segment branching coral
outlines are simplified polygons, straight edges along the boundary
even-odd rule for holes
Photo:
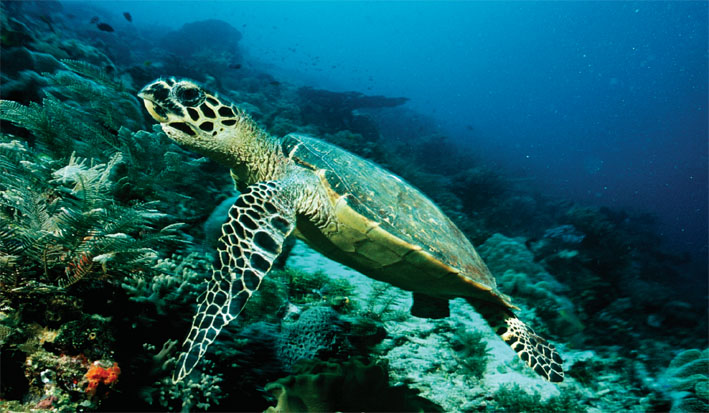
[[[224,396],[221,376],[213,373],[214,364],[206,361],[203,372],[187,378],[177,383],[173,382],[168,371],[164,376],[142,392],[142,396],[149,405],[171,411],[189,412],[195,410],[206,410],[213,406],[217,405]],[[172,366],[174,361],[165,362],[165,366]]]
[[[205,274],[209,273],[211,260],[203,254],[197,253],[192,253],[186,256],[175,255],[171,258],[157,260],[153,268],[155,272],[151,277],[135,276],[128,277],[123,281],[122,286],[130,296],[130,300],[140,303],[151,303],[159,315],[166,315],[176,308],[188,307],[196,302],[198,296],[202,293]]]

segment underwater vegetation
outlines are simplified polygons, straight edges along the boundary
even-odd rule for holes
[[[398,110],[405,99],[327,91],[291,85],[254,66],[239,48],[240,33],[225,22],[196,22],[172,32],[120,33],[120,25],[107,21],[117,31],[96,33],[95,25],[73,27],[60,8],[51,9],[51,29],[28,4],[3,2],[0,17],[0,173],[0,410],[113,411],[190,410],[297,411],[346,410],[379,411],[707,411],[707,309],[674,288],[682,283],[684,258],[663,252],[650,216],[575,204],[534,194],[436,132],[412,136],[381,127],[384,112]],[[318,255],[312,251],[299,255],[286,253],[235,325],[227,327],[196,373],[176,385],[170,377],[180,345],[213,262],[213,220],[219,221],[218,204],[237,195],[226,170],[177,146],[148,120],[135,94],[141,85],[167,74],[190,77],[223,91],[276,137],[291,132],[310,133],[388,167],[433,198],[478,247],[503,292],[510,294],[534,329],[554,339],[568,365],[565,384],[548,386],[527,372],[509,349],[496,345],[495,335],[465,303],[453,302],[449,319],[431,320],[410,316],[411,295],[386,285],[347,275],[337,266],[296,265]],[[212,29],[200,45],[217,35],[231,40],[202,48],[187,43],[175,50],[176,39],[191,38]]]

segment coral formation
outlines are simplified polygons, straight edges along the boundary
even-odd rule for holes
[[[360,129],[355,126],[364,123],[363,117],[353,114],[354,110],[360,108],[372,108],[391,107],[404,104],[408,99],[403,97],[393,98],[381,96],[370,96],[357,92],[335,92],[307,87],[303,87],[297,90],[300,105],[303,109],[302,114],[304,123],[315,123],[325,128],[326,131],[338,131],[348,129],[359,130],[368,136],[372,136],[370,124],[368,124]]]
[[[132,301],[139,303],[148,303],[153,306],[158,315],[163,316],[168,315],[178,307],[188,307],[195,302],[202,291],[204,274],[209,270],[211,261],[202,253],[193,252],[185,256],[175,255],[171,258],[157,259],[153,267],[155,272],[151,277],[133,276],[124,279],[122,285]]]
[[[85,376],[88,381],[86,391],[90,396],[95,396],[100,388],[110,388],[116,382],[117,382],[121,371],[117,363],[114,362],[112,366],[106,368],[101,361],[94,361]]]
[[[276,343],[276,355],[283,365],[284,370],[289,372],[298,361],[316,359],[326,360],[332,355],[345,352],[347,344],[344,335],[345,323],[333,309],[323,306],[316,306],[303,311],[299,315],[296,321],[284,321],[281,326],[281,332]]]
[[[495,234],[479,247],[479,252],[497,278],[498,285],[502,291],[516,298],[516,302],[535,309],[537,316],[543,318],[547,328],[552,333],[569,338],[581,332],[585,328],[575,312],[575,306],[566,295],[570,289],[558,281],[541,265],[535,261],[533,253],[528,249],[522,239],[508,238],[501,234]]]
[[[555,412],[563,413],[570,412],[585,412],[586,408],[579,403],[578,396],[572,392],[542,400],[542,396],[538,393],[529,394],[515,384],[510,386],[502,386],[499,390],[494,393],[495,411],[499,409],[503,411],[518,412],[540,413]]]
[[[547,199],[527,188],[528,178],[511,178],[440,133],[435,120],[402,106],[406,99],[319,90],[291,84],[264,71],[240,51],[241,31],[223,22],[195,22],[174,31],[159,27],[139,30],[96,9],[96,17],[117,30],[102,33],[76,5],[56,2],[2,2],[0,16],[0,229],[0,410],[243,410],[262,411],[269,406],[263,387],[277,399],[276,410],[311,410],[580,411],[707,411],[707,349],[676,352],[678,348],[706,348],[706,303],[685,280],[686,257],[665,252],[652,219],[644,215]],[[178,345],[210,269],[212,246],[234,194],[227,171],[172,144],[158,127],[151,128],[136,96],[137,87],[167,73],[191,77],[225,93],[277,137],[292,132],[312,134],[386,166],[432,197],[477,246],[505,293],[510,293],[534,327],[556,337],[570,366],[565,385],[548,388],[525,373],[508,348],[500,348],[478,316],[454,301],[449,320],[429,320],[410,317],[411,295],[299,254],[282,257],[291,264],[268,275],[238,325],[231,325],[195,375],[175,385],[169,378]],[[517,389],[500,384],[518,382]]]
[[[662,376],[665,383],[668,388],[672,401],[671,413],[709,411],[709,349],[700,350],[696,349],[689,349],[681,352],[672,360]]]
[[[277,400],[277,405],[268,408],[266,412],[313,412],[336,411],[402,411],[421,412],[442,411],[438,406],[422,398],[412,391],[402,386],[390,386],[386,370],[375,364],[367,364],[355,359],[339,363],[318,361],[302,362],[297,366],[297,373],[268,384],[264,387]]]

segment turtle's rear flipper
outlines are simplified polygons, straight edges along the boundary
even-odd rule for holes
[[[251,296],[258,288],[264,276],[269,272],[274,261],[280,253],[285,240],[294,228],[295,215],[291,207],[280,200],[281,183],[274,181],[251,185],[243,192],[229,211],[228,219],[221,229],[222,233],[217,251],[218,255],[207,289],[195,315],[192,327],[184,343],[173,374],[173,381],[177,382],[190,374],[223,327],[238,316]]]
[[[501,306],[470,300],[469,301],[503,340],[509,345],[528,366],[545,379],[551,382],[562,382],[564,377],[562,366],[563,361],[552,344],[534,333],[532,329],[520,320],[509,310]]]

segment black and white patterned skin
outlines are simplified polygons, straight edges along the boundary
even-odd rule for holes
[[[528,326],[516,317],[512,312],[496,304],[467,299],[469,303],[475,308],[495,331],[530,368],[545,379],[551,382],[560,382],[564,380],[563,361],[555,348],[546,340],[535,333],[532,328]]]
[[[538,335],[514,315],[515,305],[497,289],[495,279],[466,237],[431,200],[403,180],[375,164],[319,139],[299,134],[292,134],[280,139],[272,137],[239,108],[188,79],[157,79],[139,93],[149,113],[158,121],[170,139],[229,168],[242,195],[230,211],[219,242],[217,262],[179,359],[173,379],[178,382],[191,373],[223,327],[238,316],[280,252],[285,238],[292,232],[323,254],[368,276],[441,302],[457,297],[465,297],[514,351],[540,376],[552,382],[563,381],[562,359],[552,345]]]
[[[241,195],[229,211],[227,222],[223,224],[217,252],[217,258],[207,290],[193,320],[193,324],[188,336],[183,345],[183,353],[179,356],[173,379],[176,383],[190,374],[224,326],[239,316],[248,300],[259,287],[263,278],[270,270],[274,261],[281,252],[284,241],[293,230],[295,218],[293,210],[279,198],[282,184],[278,182],[262,182],[249,187]]]

